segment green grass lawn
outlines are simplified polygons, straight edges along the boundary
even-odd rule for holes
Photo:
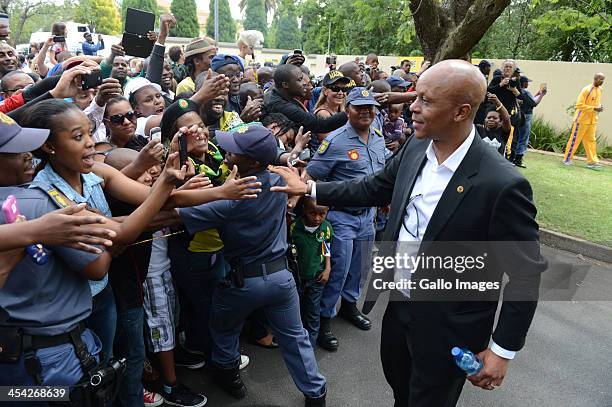
[[[519,169],[529,180],[534,191],[534,198],[538,211],[537,220],[542,227],[602,244],[612,247],[612,166],[607,165],[599,172],[587,169],[584,161],[574,161],[572,166],[566,166],[562,164],[562,158],[536,153],[529,151],[524,158],[528,169]]]

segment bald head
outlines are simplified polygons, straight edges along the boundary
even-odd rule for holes
[[[473,121],[478,107],[485,97],[487,85],[485,79],[478,69],[468,62],[460,60],[447,60],[438,63],[427,70],[421,75],[416,86],[417,98],[411,106],[412,116],[415,127],[416,138],[428,138],[438,142],[448,141],[452,144],[464,140],[469,134],[473,127]]]
[[[108,153],[105,159],[105,164],[109,165],[118,170],[121,170],[125,167],[131,163],[139,156],[137,151],[125,148],[116,148]]]
[[[487,87],[486,81],[478,69],[468,62],[461,60],[446,60],[440,62],[427,70],[420,78],[418,83],[422,86],[432,86],[436,89],[436,93],[443,94],[456,105],[462,105],[467,104],[471,106],[472,110],[472,120],[475,115],[479,105],[485,98]],[[422,84],[424,78],[426,83]]]
[[[353,79],[357,86],[364,86],[362,73],[360,68],[358,64],[353,61],[341,65],[338,69],[344,76]]]
[[[605,80],[605,75],[601,72],[594,74],[594,80],[593,82],[594,86],[598,87],[602,85],[604,85],[603,84]]]

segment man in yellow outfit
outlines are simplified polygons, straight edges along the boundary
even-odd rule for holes
[[[602,90],[601,86],[604,84],[605,77],[603,73],[597,73],[594,77],[593,83],[583,88],[578,97],[576,105],[576,111],[573,120],[573,127],[566,148],[564,156],[564,165],[571,165],[571,160],[580,143],[583,142],[587,157],[587,168],[594,170],[601,170],[602,166],[599,162],[596,152],[596,129],[598,121],[598,113],[603,111],[605,107],[601,104]]]

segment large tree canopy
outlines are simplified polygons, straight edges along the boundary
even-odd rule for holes
[[[171,12],[176,17],[177,25],[170,30],[170,35],[178,37],[186,37],[191,38],[199,36],[199,32],[200,30],[197,15],[197,8],[195,0],[173,0],[171,6]]]
[[[219,0],[218,3],[219,16],[218,23],[218,34],[219,36],[218,41],[223,42],[234,42],[236,39],[236,23],[232,16],[228,0]],[[210,0],[209,3],[209,15],[206,24],[206,32],[209,37],[214,38],[214,1]]]

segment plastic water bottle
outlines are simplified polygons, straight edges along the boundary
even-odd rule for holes
[[[455,362],[459,368],[466,372],[467,375],[470,376],[477,374],[483,367],[483,362],[477,358],[475,354],[469,350],[457,347],[452,347],[451,354],[453,355]]]

